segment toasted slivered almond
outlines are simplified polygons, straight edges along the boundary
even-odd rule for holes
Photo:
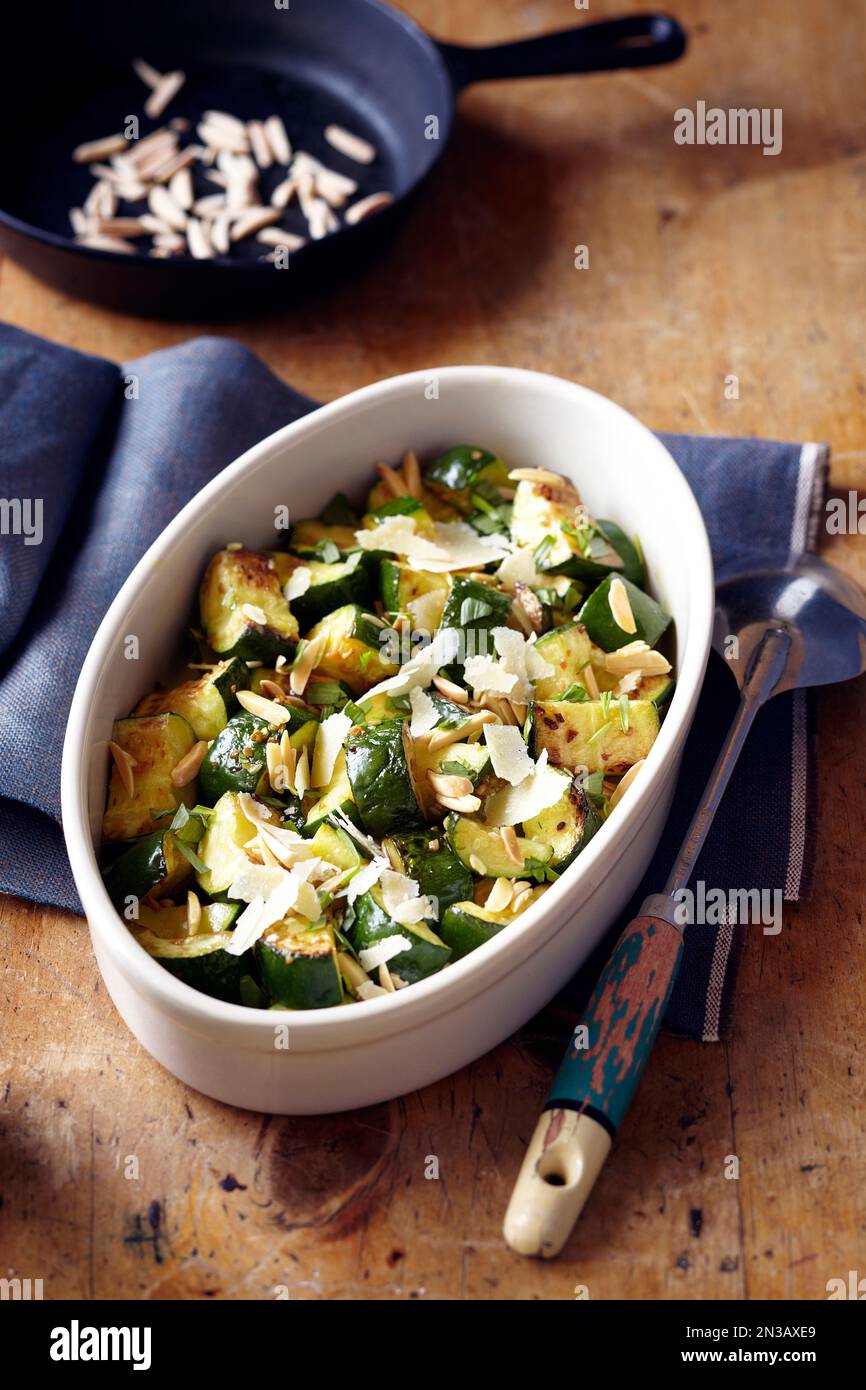
[[[154,235],[154,248],[169,255],[176,252],[184,251],[187,245],[185,237],[181,233],[170,232],[166,233],[159,233]]]
[[[512,481],[527,481],[559,486],[567,481],[562,476],[543,468],[531,468],[510,469],[508,476]]]
[[[462,704],[467,704],[469,700],[469,692],[447,678],[438,675],[433,677],[432,684],[441,694],[455,703]]]
[[[117,236],[127,239],[152,234],[151,228],[140,218],[132,217],[115,217],[106,219],[97,219],[94,230],[98,233],[110,236]]]
[[[522,868],[524,863],[524,857],[519,845],[515,831],[513,826],[502,826],[499,832],[507,857],[516,865]]]
[[[605,668],[612,674],[622,676],[638,670],[645,675],[667,674],[671,669],[670,662],[659,652],[649,649],[645,642],[636,642],[605,655]]]
[[[610,609],[614,620],[623,631],[631,634],[637,631],[636,624],[628,594],[622,579],[617,576],[612,579],[608,596]]]
[[[230,233],[230,241],[236,242],[279,220],[279,210],[272,207],[257,206],[242,210],[232,222]]]
[[[284,123],[278,115],[270,115],[263,124],[264,133],[270,146],[275,161],[279,164],[288,166],[292,159],[292,150]]]
[[[437,729],[433,731],[428,740],[428,747],[431,753],[456,742],[464,742],[469,740],[470,735],[479,732],[485,724],[501,722],[495,713],[486,709],[482,709],[468,719],[458,728],[449,730]]]
[[[281,210],[287,207],[297,191],[297,184],[294,178],[290,176],[279,183],[271,195],[271,205]]]
[[[133,771],[137,764],[136,759],[124,749],[114,741],[109,741],[108,746],[122,783],[129,797],[134,795],[134,778]]]
[[[187,221],[186,234],[188,247],[194,259],[208,259],[214,257],[214,250],[211,238],[206,224],[191,216]]]
[[[473,871],[483,877],[486,876],[486,868],[480,858],[474,854],[470,854],[469,859],[470,866]]]
[[[511,880],[500,876],[495,881],[485,903],[485,908],[494,912],[502,912],[507,908],[513,898],[513,890]]]
[[[194,780],[208,751],[208,744],[206,740],[199,740],[193,746],[176,765],[173,769],[171,775],[172,785],[179,788],[186,786]]]
[[[260,693],[271,699],[279,701],[285,696],[286,692],[284,688],[278,683],[265,678],[260,681],[259,688]]]
[[[237,697],[238,703],[251,714],[264,720],[273,725],[281,726],[290,721],[290,713],[288,708],[251,691],[237,691]]]
[[[396,988],[390,972],[386,963],[382,963],[379,967],[378,971],[378,975],[380,986],[388,992],[395,992]]]
[[[264,835],[260,832],[257,837],[257,842],[262,858],[263,863],[267,866],[272,867],[283,867],[282,861],[276,854]]]
[[[402,472],[408,494],[414,498],[420,500],[422,496],[422,481],[417,456],[412,450],[408,450],[404,456],[402,466]]]
[[[70,224],[74,233],[78,236],[86,235],[92,228],[92,220],[85,214],[81,208],[70,208],[69,215]]]
[[[305,239],[281,227],[268,226],[262,229],[256,234],[256,238],[260,243],[274,248],[285,247],[289,252],[296,251],[306,244]]]
[[[248,126],[244,121],[227,112],[216,109],[208,109],[203,112],[203,121],[211,122],[229,131],[241,139],[247,134]]]
[[[254,159],[261,169],[270,168],[273,162],[273,153],[262,123],[257,120],[249,120],[246,127],[247,134]]]
[[[527,637],[532,635],[536,630],[531,618],[524,605],[517,598],[511,605],[509,616]]]
[[[459,814],[473,814],[481,808],[481,799],[474,795],[467,795],[459,797],[453,797],[437,794],[437,803],[445,809],[453,811]]]
[[[438,852],[440,845],[440,841],[437,839],[433,839],[428,842],[428,850],[432,853]]]
[[[185,73],[178,70],[163,75],[158,84],[153,89],[144,104],[145,114],[151,119],[156,119],[162,114],[185,83]]]
[[[310,236],[314,240],[320,240],[338,228],[339,224],[337,219],[327,202],[322,198],[315,198],[310,200],[305,211],[307,218]]]
[[[337,952],[337,961],[341,974],[348,988],[355,994],[360,986],[369,982],[369,977],[357,961],[346,952]]]
[[[392,498],[398,498],[406,496],[405,481],[397,471],[385,463],[377,463],[376,471],[386,490],[390,493]]]
[[[587,691],[593,700],[597,700],[601,697],[596,676],[591,663],[588,663],[580,673]]]
[[[532,887],[527,885],[524,890],[515,896],[510,905],[510,911],[516,915],[523,911],[525,907],[529,905],[529,901],[532,895]]]
[[[290,688],[295,695],[302,695],[310,677],[324,649],[324,636],[320,636],[307,643],[302,652],[300,660],[293,666],[290,672]]]
[[[181,167],[171,175],[168,186],[170,195],[175,201],[178,207],[185,211],[189,211],[192,207],[194,199],[192,177],[188,167]]]
[[[228,255],[230,248],[230,234],[231,218],[229,213],[221,213],[210,222],[211,242],[216,253],[221,256]]]
[[[105,159],[121,151],[128,149],[130,143],[122,133],[117,133],[105,137],[80,144],[73,150],[72,157],[76,163],[90,163],[96,160]]]
[[[430,768],[427,772],[427,777],[436,792],[445,797],[457,799],[471,795],[473,791],[473,785],[471,779],[465,776],[437,773]]]
[[[202,919],[202,912],[200,900],[195,892],[191,890],[187,894],[187,930],[190,935],[194,935],[198,932]]]
[[[393,195],[385,191],[381,191],[368,196],[351,205],[345,212],[345,222],[350,225],[355,225],[371,215],[385,208],[394,202]]]
[[[241,607],[241,611],[242,615],[257,626],[267,626],[267,615],[262,608],[251,603],[244,603]]]
[[[278,744],[269,741],[266,747],[266,764],[270,783],[272,790],[281,791],[286,790],[286,770]]]
[[[522,727],[525,722],[528,712],[528,704],[521,702],[512,700],[506,696],[506,702],[509,706],[518,726]]]
[[[609,800],[608,809],[612,810],[622,799],[635,780],[640,771],[644,767],[645,760],[641,759],[631,766],[619,782]]]
[[[148,198],[148,204],[152,213],[166,223],[172,230],[180,232],[186,231],[187,216],[166,187],[156,186],[149,191]]]
[[[377,155],[376,148],[363,138],[336,124],[330,124],[324,131],[325,138],[332,147],[354,161],[365,165],[373,162]]]
[[[196,216],[206,220],[211,220],[226,213],[227,208],[226,197],[222,194],[209,194],[195,200],[193,204],[192,209]]]
[[[137,249],[133,244],[125,240],[96,233],[88,233],[76,238],[76,242],[79,246],[125,254],[135,254]]]
[[[144,84],[153,90],[157,87],[162,80],[163,75],[143,59],[139,58],[132,59],[132,66],[136,74]]]
[[[294,774],[294,785],[296,794],[302,798],[310,787],[310,766],[308,750],[305,748],[298,758]]]
[[[629,672],[622,676],[617,685],[614,693],[618,696],[625,694],[631,694],[637,689],[640,684],[642,679],[641,672],[638,670]]]
[[[203,121],[196,127],[196,133],[200,141],[210,150],[215,151],[219,154],[246,154],[249,149],[249,143],[245,128],[238,135],[230,129],[212,121]]]
[[[511,702],[501,695],[485,692],[476,702],[481,708],[493,713],[501,723],[514,726],[519,723]]]

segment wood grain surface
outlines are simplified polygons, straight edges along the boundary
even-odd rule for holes
[[[739,984],[733,1042],[710,1046],[662,1037],[593,1199],[560,1261],[545,1266],[510,1255],[498,1234],[508,1195],[573,1020],[555,1007],[477,1064],[419,1094],[346,1116],[296,1120],[235,1112],[185,1089],[146,1055],[116,1016],[99,977],[82,920],[7,898],[2,906],[4,1019],[0,1057],[0,1274],[44,1279],[45,1297],[475,1299],[666,1298],[824,1298],[827,1279],[866,1269],[866,1085],[863,825],[866,820],[866,683],[821,694],[815,890],[810,901],[787,911],[780,936],[750,938]],[[862,0],[679,1],[672,5],[692,34],[687,60],[661,71],[501,84],[464,95],[454,141],[393,250],[354,284],[296,315],[207,328],[239,337],[296,387],[325,399],[398,371],[448,363],[496,362],[556,372],[608,393],[654,428],[831,441],[834,487],[866,489],[864,286],[866,163]],[[0,264],[1,317],[66,344],[123,360],[183,340],[200,328],[121,317],[66,299],[7,262]],[[405,6],[439,37],[479,43],[559,28],[585,18],[566,0],[413,0]],[[702,99],[711,105],[783,108],[784,151],[772,159],[753,147],[680,147],[673,142],[673,111]],[[826,556],[866,582],[863,537],[827,540]],[[592,0],[590,18],[638,7]],[[590,269],[573,268],[577,244],[589,246]],[[725,379],[739,378],[739,400],[726,399]]]

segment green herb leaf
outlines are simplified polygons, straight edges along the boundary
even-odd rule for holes
[[[604,774],[600,771],[585,776],[581,784],[588,799],[599,808],[604,805]]]
[[[553,547],[554,543],[552,536],[544,536],[535,548],[533,552],[533,557],[537,570],[542,568]]]
[[[340,706],[347,698],[338,683],[329,681],[316,681],[309,683],[305,691],[305,698],[307,703],[315,707],[330,706]]]
[[[191,847],[175,834],[174,841],[176,847],[198,873],[208,873],[208,867],[200,858]]]
[[[586,702],[589,698],[588,693],[583,685],[577,682],[572,682],[561,695],[557,697],[559,701],[579,703]]]
[[[483,600],[470,596],[463,599],[460,610],[460,623],[464,626],[487,617],[493,612],[492,606]]]
[[[629,700],[628,695],[624,693],[619,698],[619,711],[621,727],[624,734],[629,732]]]
[[[326,538],[319,542],[316,547],[316,553],[318,558],[323,562],[329,564],[339,563],[341,557],[341,553],[335,543],[331,540]]]
[[[609,714],[611,699],[611,693],[608,689],[604,691],[600,692],[600,701],[603,717],[608,720]]]
[[[612,727],[612,722],[607,719],[594,734],[587,739],[587,746],[591,746],[604,736],[607,731]]]
[[[343,707],[343,712],[352,719],[354,725],[363,725],[366,721],[366,712],[364,708],[348,699]]]

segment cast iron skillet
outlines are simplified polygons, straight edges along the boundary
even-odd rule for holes
[[[0,184],[0,248],[52,286],[115,309],[152,316],[214,318],[247,313],[298,299],[358,269],[394,228],[409,199],[441,155],[452,128],[456,93],[473,81],[642,67],[675,61],[685,51],[685,34],[675,21],[663,15],[633,15],[496,47],[465,47],[435,42],[405,15],[377,0],[290,0],[289,8],[277,8],[273,0],[210,0],[209,4],[159,0],[128,7],[115,0],[78,0],[74,3],[23,6],[17,43],[7,45],[0,70],[0,109],[7,165]],[[360,195],[385,189],[396,199],[389,209],[295,252],[286,270],[261,261],[264,248],[252,238],[230,261],[158,260],[76,247],[71,238],[68,209],[80,205],[94,180],[69,158],[76,144],[121,130],[127,113],[141,114],[146,92],[129,65],[139,55],[161,70],[184,69],[188,83],[158,123],[142,119],[141,135],[173,116],[195,117],[208,108],[224,109],[245,119],[279,112],[295,145],[359,179]],[[333,121],[370,139],[380,152],[374,164],[360,169],[328,146],[320,132]],[[299,232],[306,228],[291,208],[283,224]],[[438,120],[438,139],[430,139],[431,115]]]

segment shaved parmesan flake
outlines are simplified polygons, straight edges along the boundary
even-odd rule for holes
[[[352,718],[341,712],[335,712],[322,722],[318,731],[316,740],[310,780],[311,786],[318,788],[325,788],[331,779],[338,754],[352,726]]]
[[[266,901],[260,897],[253,899],[241,915],[237,919],[231,940],[225,948],[229,954],[240,956],[254,944],[264,930],[263,912]]]
[[[526,701],[531,700],[532,693],[530,681],[544,675],[553,675],[553,668],[538,655],[522,633],[505,627],[493,628],[494,644],[504,670],[515,676],[515,682],[511,693],[515,699]]]
[[[381,873],[382,900],[385,911],[395,921],[407,926],[436,915],[431,902],[427,896],[419,896],[419,885],[416,881],[403,874],[388,868]]]
[[[389,860],[377,858],[362,866],[355,872],[346,887],[338,893],[337,897],[345,896],[349,905],[353,904],[357,898],[372,888],[388,865]]]
[[[495,575],[505,587],[513,590],[518,583],[530,586],[542,585],[546,578],[538,572],[535,565],[533,551],[528,547],[517,546],[503,561]]]
[[[284,587],[284,596],[289,602],[304,595],[310,587],[312,580],[312,574],[310,568],[305,566],[301,566],[294,570]]]
[[[258,827],[263,824],[273,829],[278,828],[275,815],[269,808],[259,801],[250,793],[240,793],[238,799],[241,810],[248,821]]]
[[[507,694],[512,692],[517,682],[517,675],[507,673],[502,664],[489,655],[469,656],[464,665],[465,679],[472,688],[474,693],[483,692],[493,692]]]
[[[414,739],[428,732],[435,727],[439,716],[430,696],[422,687],[416,687],[411,690],[409,695],[411,710],[410,733]]]
[[[321,915],[321,908],[317,892],[311,883],[298,883],[294,907],[295,911],[311,920],[317,920]],[[280,917],[285,914],[281,912]]]
[[[381,845],[371,837],[362,832],[345,814],[339,806],[331,813],[331,818],[340,828],[365,849],[371,857],[380,858],[384,857]]]
[[[530,757],[520,729],[516,726],[487,724],[484,728],[485,741],[490,751],[491,763],[495,774],[513,786],[517,786],[534,772],[534,763]]]
[[[385,550],[393,552],[401,557],[445,561],[448,555],[437,544],[417,532],[415,518],[410,515],[387,517],[372,529],[362,529],[354,533],[359,547],[365,550]]]
[[[362,968],[368,972],[378,968],[403,952],[411,949],[412,942],[404,936],[395,934],[381,939],[372,946],[359,952],[359,960]]]
[[[229,887],[228,895],[231,899],[251,903],[257,898],[267,899],[275,889],[279,887],[286,874],[286,870],[276,867],[258,865],[250,863],[241,867],[238,871]]]
[[[382,693],[405,694],[417,687],[427,687],[440,668],[454,661],[460,649],[461,635],[457,629],[446,628],[439,631],[430,643],[404,664],[395,676],[387,678],[359,697],[357,702],[362,705],[377,695]]]
[[[429,591],[409,600],[407,604],[407,609],[414,627],[431,633],[437,628],[443,607],[443,595],[435,591]]]
[[[447,572],[452,570],[480,568],[495,560],[502,560],[506,557],[505,538],[500,536],[481,537],[467,522],[436,522],[432,529],[432,538],[436,548],[443,552],[443,558],[429,558],[425,561],[418,555],[408,556],[410,566],[414,569],[434,573]]]
[[[556,803],[566,792],[570,783],[570,775],[548,765],[547,750],[543,750],[532,772],[516,786],[508,786],[495,793],[487,802],[486,817],[489,824],[496,826],[521,824],[533,818]]]

